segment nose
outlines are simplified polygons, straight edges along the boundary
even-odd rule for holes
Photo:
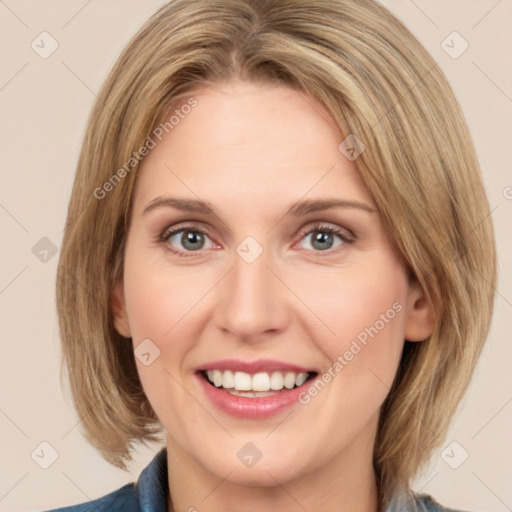
[[[288,302],[291,294],[278,276],[280,271],[269,261],[264,251],[255,261],[249,263],[235,253],[233,267],[219,288],[218,302],[214,314],[216,325],[223,331],[242,341],[253,343],[267,339],[270,334],[275,335],[286,330],[290,319],[290,306]]]

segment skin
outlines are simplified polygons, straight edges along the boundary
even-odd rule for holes
[[[148,398],[166,430],[172,510],[209,512],[296,511],[310,510],[375,512],[378,507],[372,456],[379,411],[395,375],[405,339],[420,342],[432,332],[434,318],[421,289],[408,281],[405,267],[386,234],[379,213],[353,162],[337,149],[343,137],[328,111],[317,101],[285,86],[234,81],[210,86],[193,94],[199,103],[145,158],[138,173],[126,250],[123,280],[113,290],[114,325],[120,334],[133,339],[134,348],[149,337],[161,353],[148,367],[137,361],[140,378]],[[278,359],[326,373],[366,327],[373,325],[396,302],[402,308],[306,406],[298,403],[276,417],[261,420],[234,418],[217,409],[205,396],[194,374],[201,364],[220,359]],[[373,212],[353,208],[332,208],[298,217],[285,214],[291,204],[302,199],[342,199],[366,204]],[[169,206],[142,212],[153,199],[164,196],[205,200],[212,204],[216,215],[179,211]],[[183,246],[182,232],[163,241],[157,239],[167,227],[184,227],[190,220],[207,232],[203,244]],[[313,245],[317,221],[353,236],[350,244],[335,236],[325,245]],[[235,250],[247,236],[253,237],[264,250],[253,263],[247,263]],[[261,451],[262,459],[250,469],[240,462],[236,453],[249,441]],[[165,249],[171,246],[188,254],[180,257]]]

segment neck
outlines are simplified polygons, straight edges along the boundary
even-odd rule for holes
[[[230,474],[220,477],[215,475],[200,465],[168,437],[167,448],[169,475],[169,485],[172,502],[169,507],[169,512],[261,512],[300,512],[318,510],[325,512],[377,512],[379,508],[378,503],[378,490],[372,460],[373,446],[356,442],[347,449],[323,462],[317,467],[311,467],[307,472],[303,472],[290,479],[274,478],[269,471],[265,472],[271,479],[259,487],[244,485],[230,479]],[[369,441],[363,436],[362,441]]]

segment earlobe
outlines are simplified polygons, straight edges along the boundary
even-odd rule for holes
[[[413,282],[410,286],[407,303],[405,329],[404,337],[408,341],[414,342],[419,341],[423,341],[431,335],[435,326],[435,316],[433,308],[421,286],[417,282]]]
[[[124,287],[122,281],[121,281],[116,284],[111,293],[111,305],[115,329],[120,335],[127,338],[131,338],[131,332],[128,319],[124,295]]]

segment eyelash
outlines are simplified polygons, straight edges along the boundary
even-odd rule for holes
[[[194,232],[210,238],[208,234],[200,227],[194,224],[190,224],[173,229],[167,228],[157,237],[157,241],[163,244],[165,249],[171,253],[180,257],[188,257],[192,256],[201,251],[183,251],[174,249],[168,242],[168,239],[172,236],[180,232]],[[349,235],[343,230],[321,223],[316,223],[313,227],[306,230],[301,230],[300,235],[300,239],[315,232],[320,232],[338,236],[342,241],[344,245],[350,245],[357,239],[353,234]],[[337,248],[324,251],[316,251],[316,255],[327,256],[337,252],[341,247],[337,247]]]

